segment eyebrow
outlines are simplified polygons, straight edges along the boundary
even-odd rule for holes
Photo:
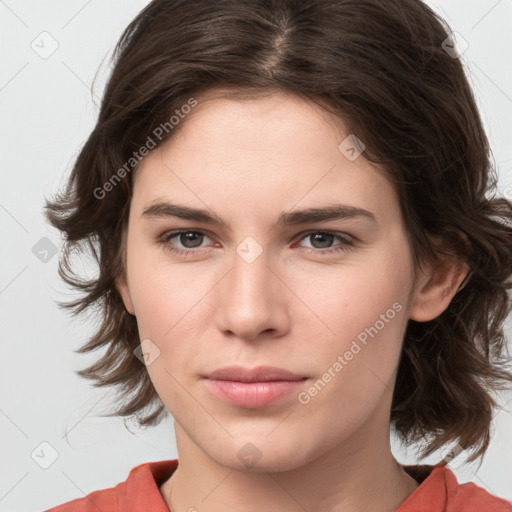
[[[331,220],[341,220],[362,217],[367,219],[376,224],[377,220],[373,213],[367,210],[357,207],[341,204],[333,204],[324,207],[312,208],[282,212],[277,220],[276,225],[294,225],[314,223],[318,223]],[[141,215],[142,218],[162,218],[175,217],[187,220],[199,222],[221,227],[228,227],[226,223],[218,216],[210,211],[166,202],[160,202],[146,206]]]

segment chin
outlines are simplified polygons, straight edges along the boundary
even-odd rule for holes
[[[209,456],[219,464],[234,471],[245,473],[275,473],[297,469],[308,462],[307,457],[301,447],[300,454],[297,448],[298,443],[294,443],[288,447],[281,445],[279,450],[273,443],[256,442],[248,441],[237,443],[232,448],[222,447],[220,453],[210,453]],[[229,455],[233,452],[233,456]]]

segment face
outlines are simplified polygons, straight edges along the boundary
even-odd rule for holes
[[[414,269],[397,196],[390,183],[375,166],[341,143],[348,137],[339,120],[296,96],[279,93],[260,100],[200,99],[197,107],[183,120],[179,130],[166,144],[151,152],[136,171],[127,235],[126,254],[126,281],[119,285],[126,307],[136,315],[140,337],[150,354],[147,369],[158,394],[174,419],[177,431],[210,458],[228,467],[244,470],[244,453],[260,458],[258,470],[284,470],[299,467],[336,447],[355,442],[376,423],[389,433],[389,408],[405,327],[411,311]],[[288,370],[303,380],[258,384],[224,383],[205,378],[212,371],[234,365],[249,369],[266,365]],[[186,215],[189,209],[203,210],[203,216]],[[183,207],[178,210],[162,203]]]

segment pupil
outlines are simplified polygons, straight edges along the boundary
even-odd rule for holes
[[[194,244],[194,237],[198,237],[202,236],[200,235],[201,234],[189,232],[191,233],[182,233],[181,236],[181,244],[182,242],[185,247],[195,247],[200,246],[201,242],[200,237],[198,242],[196,239],[196,244]],[[192,245],[188,245],[188,242],[192,242]]]
[[[323,247],[328,247],[332,241],[333,235],[327,234],[318,233],[318,234],[313,235],[314,239],[314,241],[319,242],[320,242],[322,248]],[[322,243],[322,237],[324,240],[323,246]],[[327,243],[324,242],[327,237]]]

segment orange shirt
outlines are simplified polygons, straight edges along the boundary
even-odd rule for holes
[[[403,466],[406,471],[421,484],[395,512],[512,512],[512,504],[490,494],[482,488],[472,483],[459,484],[450,468],[439,466]],[[140,464],[131,470],[126,480],[111,488],[95,491],[82,498],[78,498],[48,510],[46,512],[127,512],[170,512],[159,490],[159,486],[170,477],[178,465],[178,460],[165,460]]]

